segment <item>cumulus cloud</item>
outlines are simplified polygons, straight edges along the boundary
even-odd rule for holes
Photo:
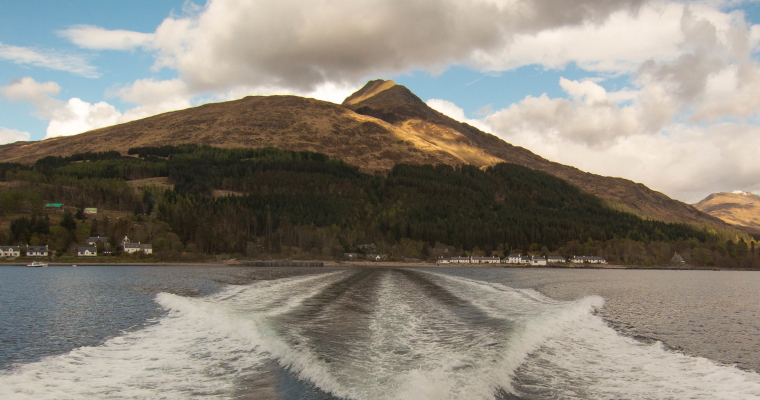
[[[60,102],[51,96],[59,93],[61,89],[57,83],[53,82],[40,83],[29,77],[12,80],[9,85],[0,88],[0,93],[10,101],[19,102],[28,102],[34,105],[36,117],[43,119],[51,119],[60,105]]]
[[[515,36],[512,43],[494,51],[478,51],[473,56],[472,64],[485,71],[500,71],[509,70],[528,65],[541,65],[546,68],[559,69],[572,62],[585,70],[610,73],[630,73],[635,71],[641,63],[649,59],[668,59],[678,52],[679,46],[683,39],[680,23],[683,12],[683,6],[679,4],[650,4],[639,9],[637,13],[622,11],[615,12],[602,23],[587,23],[544,30],[536,33],[523,33]]]
[[[59,31],[58,34],[80,47],[88,49],[99,50],[111,49],[112,50],[130,50],[135,48],[148,46],[152,43],[153,35],[145,33],[123,30],[108,30],[101,27],[86,25],[78,25],[67,29]]]
[[[30,133],[22,131],[0,127],[0,145],[20,141],[26,141],[30,140]]]
[[[589,0],[568,2],[559,7],[551,0],[497,2],[490,0],[373,0],[362,2],[343,0],[324,2],[245,0],[210,0],[202,10],[190,16],[167,18],[156,31],[152,42],[158,53],[157,67],[175,68],[189,85],[200,90],[225,90],[238,85],[283,87],[310,92],[323,82],[356,82],[372,75],[404,72],[414,67],[435,71],[457,62],[466,63],[474,52],[498,49],[507,45],[515,34],[577,24],[602,22],[610,13],[637,8],[643,0]]]
[[[35,114],[38,118],[49,121],[45,138],[78,134],[86,131],[129,121],[162,112],[185,108],[190,105],[188,100],[176,93],[162,93],[162,89],[169,88],[168,92],[176,89],[178,85],[173,83],[155,82],[149,80],[141,81],[130,87],[122,89],[122,96],[127,101],[133,101],[141,104],[123,114],[112,105],[103,101],[92,104],[77,98],[72,98],[66,101],[62,101],[52,96],[59,94],[61,88],[56,82],[38,82],[28,77],[12,81],[8,86],[0,88],[0,93],[9,100],[31,103],[35,109]]]
[[[439,99],[430,99],[425,103],[430,107],[439,112],[450,117],[451,118],[468,124],[489,133],[492,128],[480,120],[467,118],[463,109],[459,107],[454,103],[450,101]]]
[[[81,55],[71,54],[64,53],[52,50],[40,50],[24,47],[8,45],[0,42],[0,59],[5,59],[13,62],[17,64],[30,65],[55,70],[63,71],[89,78],[99,78],[101,75],[94,66],[89,65],[87,58]]]

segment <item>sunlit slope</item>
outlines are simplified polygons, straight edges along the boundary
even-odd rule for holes
[[[743,192],[736,192],[730,193],[722,192],[712,194],[695,205],[695,207],[706,213],[718,218],[732,225],[751,230],[760,234],[760,196],[751,193]]]
[[[702,224],[724,227],[724,222],[701,212],[691,205],[672,199],[641,184],[626,179],[600,176],[582,171],[576,168],[549,161],[524,148],[512,145],[493,135],[481,131],[469,125],[452,119],[434,110],[406,88],[399,85],[388,86],[388,81],[372,81],[342,104],[361,114],[372,116],[409,131],[413,135],[463,158],[468,157],[466,162],[476,165],[490,165],[493,159],[506,161],[543,171],[564,179],[586,191],[611,201],[635,213],[655,219]]]

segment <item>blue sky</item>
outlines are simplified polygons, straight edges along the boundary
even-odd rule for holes
[[[433,107],[549,159],[599,174],[626,177],[690,203],[718,191],[760,191],[760,169],[756,166],[754,149],[760,148],[757,109],[760,105],[760,68],[757,61],[760,32],[760,6],[757,2],[718,0],[682,2],[634,0],[577,0],[559,10],[550,0],[418,0],[406,2],[330,0],[325,2],[248,0],[91,2],[30,1],[4,2],[0,19],[0,143],[67,135],[208,102],[231,100],[247,95],[296,94],[338,102],[370,79],[383,78],[405,85]]]

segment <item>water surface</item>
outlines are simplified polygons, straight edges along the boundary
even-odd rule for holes
[[[192,267],[94,267],[33,269],[0,268],[0,341],[0,397],[15,399],[122,399],[127,398],[202,399],[465,399],[760,398],[758,318],[757,274],[744,272],[466,269],[293,269]]]

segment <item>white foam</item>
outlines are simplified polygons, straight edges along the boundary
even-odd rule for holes
[[[98,347],[87,347],[24,366],[0,376],[0,399],[106,399],[151,398],[180,399],[200,397],[224,399],[234,397],[237,381],[252,378],[271,360],[327,392],[347,399],[492,399],[497,391],[543,393],[552,398],[690,398],[743,399],[760,398],[759,375],[662,349],[661,344],[644,344],[618,334],[593,312],[605,304],[597,295],[574,301],[558,301],[531,290],[514,289],[504,285],[430,273],[424,276],[449,292],[436,295],[420,288],[421,282],[396,271],[378,271],[372,296],[361,298],[372,306],[359,336],[335,337],[341,351],[338,360],[327,361],[310,333],[321,328],[319,319],[298,325],[289,325],[284,337],[281,322],[290,318],[286,314],[355,271],[346,271],[237,285],[207,298],[189,298],[163,293],[155,300],[169,312],[155,324],[110,340]],[[463,313],[482,313],[480,326]],[[530,384],[515,381],[515,377],[530,377]]]
[[[458,292],[493,315],[503,314],[505,318],[512,318],[523,326],[508,341],[506,357],[492,377],[504,389],[520,395],[512,383],[515,373],[531,378],[532,385],[521,388],[526,391],[534,390],[543,397],[572,399],[611,398],[658,399],[665,398],[716,399],[760,399],[760,374],[742,371],[732,366],[723,366],[703,358],[690,356],[667,350],[660,343],[646,344],[618,334],[592,311],[603,307],[603,299],[593,296],[573,302],[561,302],[550,299],[531,290],[519,290],[496,284],[438,275],[450,287],[459,288]],[[536,302],[519,300],[523,296]],[[467,287],[480,289],[469,291]]]
[[[265,313],[283,313],[331,282],[339,279],[340,273],[327,274],[255,283],[251,285],[231,287],[214,296],[202,299],[192,299],[165,293],[156,296],[156,301],[170,312],[155,325],[107,341],[102,346],[78,348],[65,355],[46,358],[39,362],[24,365],[15,370],[0,375],[0,399],[76,399],[89,398],[110,399],[145,398],[184,399],[195,396],[207,398],[229,398],[235,389],[234,381],[255,373],[272,352],[285,363],[300,364],[297,355],[288,354],[288,347],[279,342],[264,321]]]

